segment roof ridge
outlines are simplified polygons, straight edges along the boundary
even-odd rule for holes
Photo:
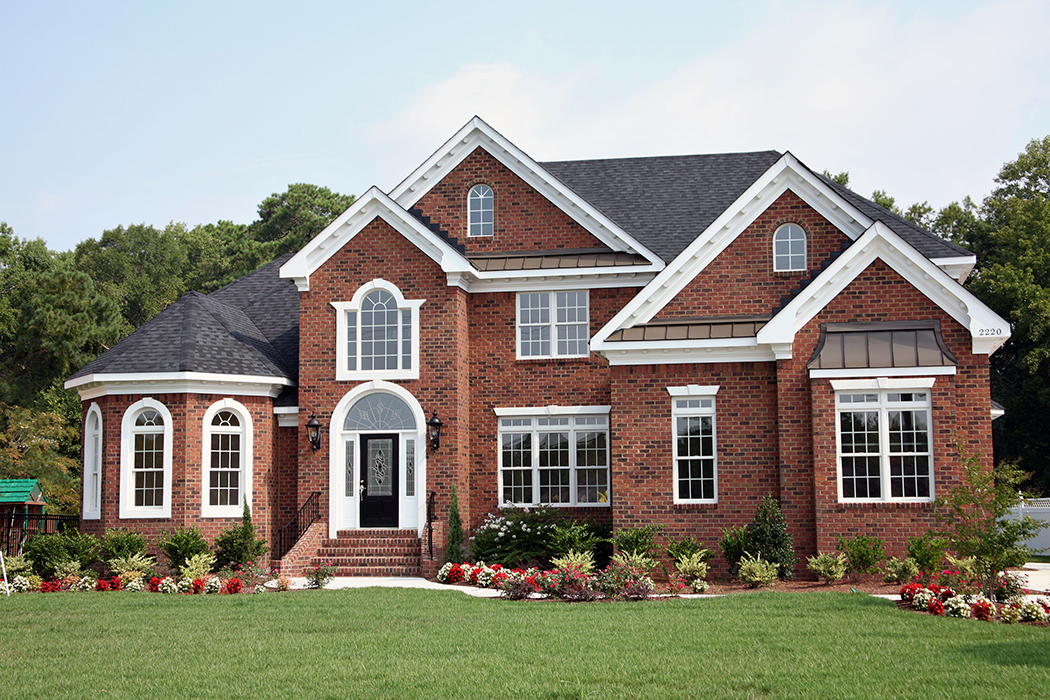
[[[259,327],[251,316],[241,307],[234,306],[217,299],[211,299],[206,295],[200,295],[200,308],[220,324],[229,336],[235,341],[246,347],[250,352],[265,363],[273,367],[283,376],[287,373],[284,368],[278,366],[267,354],[262,352],[253,344],[245,342],[239,335],[244,335],[239,333],[230,326],[227,319],[208,308],[209,304],[221,305],[232,312],[241,315],[244,321],[271,350],[273,354],[284,359],[280,352],[275,348],[269,338]],[[195,340],[198,334],[194,333]]]

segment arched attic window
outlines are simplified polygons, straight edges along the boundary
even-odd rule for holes
[[[483,184],[478,184],[471,188],[468,197],[468,217],[469,221],[468,230],[469,237],[491,237],[493,233],[494,209],[494,192],[490,186]]]
[[[807,254],[806,247],[806,233],[799,225],[792,223],[781,225],[775,232],[773,238],[774,272],[788,272],[805,271]]]

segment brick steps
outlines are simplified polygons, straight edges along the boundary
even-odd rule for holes
[[[335,576],[421,576],[421,541],[415,530],[383,529],[339,531],[336,539],[324,539],[313,561],[313,566],[325,561],[335,568]]]

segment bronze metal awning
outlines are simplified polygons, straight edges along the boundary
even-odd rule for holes
[[[567,249],[548,251],[526,251],[503,253],[475,254],[467,256],[472,265],[482,272],[588,268],[623,267],[649,265],[650,261],[643,256],[632,253],[618,252],[607,249]]]
[[[939,319],[930,321],[830,323],[821,324],[821,333],[815,352],[807,364],[807,369],[848,369],[956,366],[958,361],[944,343]]]
[[[771,316],[730,316],[726,317],[689,318],[654,321],[614,332],[608,337],[607,342],[723,339],[732,338],[755,337],[760,329],[770,320]]]

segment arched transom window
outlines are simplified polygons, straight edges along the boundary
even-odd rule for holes
[[[803,229],[796,224],[790,223],[779,227],[774,234],[773,241],[774,272],[806,271],[806,235]]]
[[[243,512],[243,505],[246,500],[251,505],[252,453],[252,426],[251,415],[247,408],[233,399],[227,398],[213,404],[205,413],[203,420],[202,479],[202,517],[239,517]]]
[[[336,380],[365,379],[418,379],[419,327],[419,308],[425,300],[406,300],[396,286],[384,280],[374,280],[359,288],[350,302],[331,302],[338,312],[337,347],[341,350],[337,359]]]

